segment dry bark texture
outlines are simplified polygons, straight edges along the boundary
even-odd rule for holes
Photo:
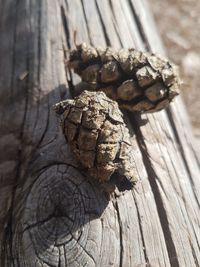
[[[0,112],[0,147],[2,152],[0,158],[0,228],[1,266],[38,267],[86,266],[161,267],[195,267],[200,266],[199,250],[200,246],[200,190],[199,167],[192,145],[192,138],[186,112],[179,96],[167,111],[140,116],[127,113],[125,117],[131,136],[131,143],[135,161],[137,184],[135,189],[121,194],[108,201],[105,194],[88,179],[77,167],[77,162],[67,144],[59,126],[59,121],[52,108],[55,103],[70,97],[65,72],[65,49],[73,49],[73,34],[76,29],[78,33],[78,44],[83,41],[95,46],[123,48],[133,47],[139,50],[164,53],[154,26],[146,1],[136,0],[65,0],[8,0],[0,2]],[[73,82],[78,82],[77,76],[73,75]]]
[[[68,66],[81,76],[82,81],[90,85],[91,89],[104,91],[108,96],[114,100],[117,100],[121,108],[134,112],[155,112],[167,107],[171,101],[179,92],[180,83],[177,68],[174,64],[170,62],[165,58],[159,57],[152,53],[142,52],[132,48],[128,50],[123,49],[117,50],[109,47],[104,49],[100,48],[96,48],[84,43],[80,45],[77,45],[76,49],[71,51],[69,57]]]

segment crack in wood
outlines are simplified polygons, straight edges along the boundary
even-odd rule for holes
[[[199,267],[198,255],[196,255],[193,245],[191,241],[192,240],[189,240],[192,251],[193,256],[194,258],[195,266],[198,267]],[[200,250],[199,249],[199,251],[200,251]]]
[[[115,198],[117,199],[113,201],[113,205],[116,211],[118,221],[119,231],[119,238],[120,248],[119,263],[119,267],[123,267],[123,257],[124,253],[123,240],[122,228],[120,214],[118,203],[118,198]]]
[[[108,1],[110,8],[111,14],[112,14],[114,19],[113,24],[115,30],[115,34],[116,34],[119,41],[121,47],[123,47],[123,44],[121,39],[120,36],[119,30],[117,28],[117,24],[113,8],[112,1],[110,0]]]
[[[142,23],[139,16],[138,15],[136,10],[135,9],[131,0],[128,0],[128,1],[130,8],[132,11],[133,16],[138,29],[138,31],[140,34],[141,39],[143,42],[145,46],[148,51],[151,51],[151,47],[145,33],[144,34],[144,30],[142,24]]]
[[[135,202],[136,210],[138,219],[138,223],[140,231],[142,244],[144,256],[146,265],[149,266],[150,266],[150,264],[148,256],[146,250],[145,240],[143,232],[142,222],[141,219],[142,219],[140,215],[138,205],[135,197],[135,193],[133,191],[132,194]]]
[[[101,14],[98,4],[97,0],[95,0],[95,3],[97,11],[99,18],[102,28],[104,35],[104,36],[106,43],[107,46],[111,46],[111,44],[109,36],[107,32],[106,27],[103,21],[103,19],[101,15]]]
[[[41,34],[42,36],[41,29],[41,22],[42,6],[42,1],[37,2],[39,3],[38,10],[38,18],[37,22],[38,30],[38,41],[37,39],[38,50],[37,57],[38,63],[37,76],[38,88],[40,88],[40,84],[41,84],[40,80],[41,66]]]
[[[15,204],[15,200],[16,192],[19,181],[22,177],[20,177],[21,169],[23,165],[23,158],[24,136],[24,131],[28,106],[28,79],[25,80],[27,90],[25,92],[25,106],[22,121],[19,132],[19,140],[21,141],[21,145],[17,153],[18,163],[16,168],[15,181],[12,189],[10,206],[8,210],[7,217],[7,222],[5,222],[5,228],[2,248],[3,248],[1,260],[1,261],[4,267],[7,261],[8,263],[10,259],[14,262],[13,249],[13,212]],[[19,22],[18,20],[19,12],[19,4],[20,4],[19,0],[16,0],[15,22],[15,26],[13,44],[13,58],[12,62],[11,85],[11,91],[13,96],[14,91],[14,87],[15,69],[17,63],[15,58],[16,56],[17,32],[17,26]],[[27,55],[26,58],[26,63],[28,69],[29,63],[29,59]],[[29,50],[29,46],[27,43],[27,51]]]
[[[178,133],[176,127],[172,114],[169,108],[167,110],[167,114],[173,129],[173,132],[175,136],[176,141],[178,145],[178,147],[180,151],[180,153],[182,157],[184,164],[185,167],[187,172],[190,179],[189,180],[192,186],[193,189],[195,186],[193,180],[193,175],[191,174],[190,167],[188,165],[184,150]],[[196,194],[196,192],[195,190],[193,191],[196,202],[197,203],[199,208],[200,208],[200,204],[198,198]]]
[[[85,9],[84,2],[83,1],[85,0],[80,0],[83,12],[84,16],[87,29],[89,40],[91,45],[92,43],[93,45],[91,34],[90,36],[89,24],[88,26],[88,21]]]
[[[136,134],[136,138],[141,151],[144,164],[146,167],[146,169],[151,187],[154,194],[155,202],[160,221],[164,236],[165,236],[165,241],[168,253],[171,266],[172,267],[180,267],[178,259],[178,257],[176,249],[170,229],[169,225],[168,218],[163,202],[163,201],[158,188],[157,181],[156,181],[158,178],[152,166],[149,155],[148,154],[148,150],[145,143],[144,138],[141,132],[140,128],[136,119],[131,116],[132,124]]]
[[[70,32],[68,26],[66,15],[64,9],[64,8],[61,4],[60,10],[61,8],[61,15],[63,27],[65,35],[68,48],[69,49],[71,49],[70,38],[71,40],[70,36]]]

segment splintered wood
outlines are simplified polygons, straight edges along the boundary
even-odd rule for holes
[[[134,166],[133,154],[131,151],[131,146],[129,132],[123,120],[122,114],[118,107],[117,102],[111,100],[102,92],[93,92],[85,91],[73,100],[67,100],[56,104],[55,109],[58,114],[62,114],[61,123],[64,135],[72,150],[82,167],[86,171],[89,176],[97,180],[109,188],[109,190],[114,191],[116,185],[120,191],[131,189],[136,181],[134,174],[133,164]]]
[[[79,45],[78,44],[75,50],[72,50],[69,57],[68,66],[73,69],[77,74],[81,76],[82,81],[87,83],[90,90],[100,91],[104,91],[108,97],[118,102],[120,108],[126,109],[132,112],[155,112],[167,107],[174,97],[179,94],[179,89],[180,83],[177,68],[174,64],[164,58],[158,57],[157,55],[138,51],[134,49],[124,50],[125,49],[117,50],[110,48],[103,49],[93,47],[83,43]]]

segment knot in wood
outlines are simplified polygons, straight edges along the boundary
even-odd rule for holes
[[[90,233],[97,232],[93,228],[91,221],[94,219],[99,218],[105,209],[108,203],[106,196],[100,193],[100,191],[94,190],[90,183],[81,175],[79,171],[72,167],[62,164],[49,167],[41,172],[39,176],[33,184],[28,194],[24,203],[25,206],[20,208],[21,213],[21,217],[16,221],[16,231],[13,238],[13,260],[20,259],[20,267],[22,262],[26,262],[26,266],[32,266],[36,259],[41,263],[37,266],[65,266],[75,262],[89,262],[91,267],[93,262],[93,258],[92,254],[86,253],[91,240],[95,240],[96,236]],[[19,262],[16,260],[16,266],[19,266]],[[97,253],[94,247],[94,254]]]

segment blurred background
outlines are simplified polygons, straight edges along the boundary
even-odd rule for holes
[[[180,66],[181,76],[184,83],[182,86],[184,100],[189,112],[194,134],[200,151],[200,75],[200,0],[150,0],[150,5],[156,21],[157,27],[161,36],[167,51],[167,53],[170,59]]]

